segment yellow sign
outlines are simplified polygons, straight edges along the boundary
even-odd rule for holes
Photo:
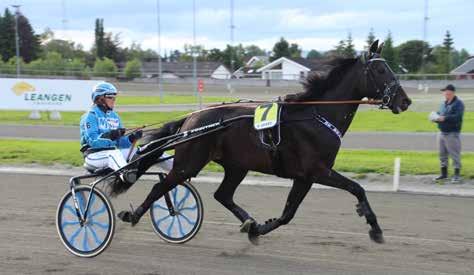
[[[257,106],[255,110],[254,119],[254,127],[256,130],[260,130],[274,127],[277,123],[278,121],[278,113],[279,107],[277,103],[267,103],[269,104],[265,104]]]
[[[24,93],[28,92],[32,92],[36,90],[35,87],[23,81],[21,82],[19,82],[14,85],[11,90],[18,96],[19,96]]]

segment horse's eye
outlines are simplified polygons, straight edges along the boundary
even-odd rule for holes
[[[384,74],[386,72],[385,68],[380,68],[377,70],[379,74]]]

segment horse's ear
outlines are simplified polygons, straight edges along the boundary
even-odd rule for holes
[[[376,39],[378,40],[373,41],[370,47],[369,48],[369,53],[376,53],[376,52],[378,48],[378,41],[380,40]]]
[[[376,53],[380,55],[383,49],[384,43],[383,41],[378,47],[376,51]]]

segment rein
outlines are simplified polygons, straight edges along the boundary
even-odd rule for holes
[[[283,105],[325,105],[348,104],[359,104],[378,105],[382,103],[382,100],[367,99],[369,100],[358,100],[324,101],[302,101],[296,102],[274,101],[277,103]],[[227,107],[232,107],[241,105],[245,106],[247,104],[260,104],[269,103],[272,101],[258,101],[250,100],[240,101],[240,100],[236,102],[224,103],[217,105],[212,105],[207,108],[188,113],[177,117],[174,119],[179,119],[191,115],[205,111]],[[167,122],[156,122],[158,123],[149,124],[134,128],[128,129],[131,133],[152,126],[158,125],[162,125]],[[155,128],[151,128],[153,129],[143,130],[143,132],[147,132],[155,130]]]

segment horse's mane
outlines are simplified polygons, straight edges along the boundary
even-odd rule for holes
[[[340,83],[347,71],[358,60],[355,58],[336,58],[321,62],[320,67],[322,69],[315,73],[310,74],[303,83],[304,93],[308,97],[315,99],[322,97],[326,91]]]

